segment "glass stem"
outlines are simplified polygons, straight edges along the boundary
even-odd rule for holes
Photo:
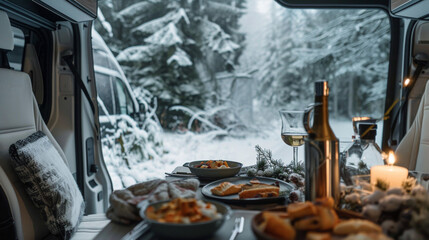
[[[293,147],[293,162],[295,167],[298,166],[298,149],[297,147]]]

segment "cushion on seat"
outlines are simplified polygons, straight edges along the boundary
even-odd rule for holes
[[[100,234],[101,230],[107,226],[110,222],[110,218],[109,220],[104,213],[102,214],[94,214],[86,216],[83,217],[79,226],[72,238],[74,240],[87,240],[94,239]],[[115,239],[110,234],[110,239]],[[106,239],[108,238],[103,238]]]
[[[84,212],[84,204],[82,196],[75,181],[69,170],[62,160],[58,152],[44,133],[39,131],[22,140],[20,140],[10,146],[9,152],[12,158],[11,164],[14,168],[20,180],[24,183],[25,189],[35,205],[40,211],[51,233],[57,236],[61,239],[69,239],[76,229]]]

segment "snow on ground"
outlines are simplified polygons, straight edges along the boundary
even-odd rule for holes
[[[198,134],[188,133],[186,134],[164,133],[163,139],[165,148],[170,152],[162,157],[166,160],[176,165],[165,166],[165,172],[171,172],[177,166],[181,165],[186,162],[205,159],[221,159],[237,161],[243,163],[244,166],[256,164],[256,156],[255,145],[260,145],[262,148],[271,149],[274,158],[283,160],[283,162],[288,163],[292,161],[293,148],[287,145],[281,140],[280,133],[280,124],[269,129],[242,139],[228,137],[222,140],[214,140],[207,143],[205,134]],[[331,121],[331,125],[336,135],[340,140],[340,149],[346,147],[351,141],[351,137],[353,133],[351,121],[346,121]],[[298,157],[300,161],[304,159],[304,147],[298,147]],[[377,135],[380,144],[381,141],[381,133]]]
[[[121,180],[127,186],[143,181],[156,178],[163,178],[166,172],[171,172],[175,167],[180,166],[187,162],[198,160],[220,159],[237,161],[243,163],[244,166],[252,165],[256,163],[256,156],[255,145],[259,145],[263,148],[270,149],[275,159],[281,159],[286,163],[292,162],[292,157],[293,149],[281,140],[280,133],[280,123],[278,122],[271,127],[258,133],[249,134],[246,138],[235,138],[227,137],[221,140],[207,140],[207,134],[196,134],[189,132],[185,134],[173,133],[163,133],[164,149],[169,152],[164,154],[161,158],[139,163],[131,168],[108,166],[115,189],[122,188]],[[336,135],[340,140],[340,151],[350,143],[353,132],[351,121],[344,121],[331,121],[331,125]],[[298,147],[298,157],[301,162],[304,158],[304,146]],[[380,145],[381,139],[381,131],[378,130],[377,140]],[[382,128],[379,123],[378,129]]]

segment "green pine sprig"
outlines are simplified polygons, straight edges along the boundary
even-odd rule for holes
[[[376,182],[375,187],[383,191],[387,191],[385,190],[389,189],[389,183],[384,180],[380,179],[377,179]]]

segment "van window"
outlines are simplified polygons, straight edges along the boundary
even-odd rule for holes
[[[108,54],[102,50],[94,48],[94,63],[95,65],[110,69],[115,71],[119,72],[119,70],[116,65],[117,64],[114,64]]]
[[[108,59],[107,54],[100,50],[96,49],[94,49],[94,63],[95,65],[102,66],[106,68],[110,68],[110,65]]]
[[[111,115],[115,113],[114,108],[115,104],[114,93],[112,83],[110,76],[100,73],[96,73],[95,75],[96,79],[96,83],[97,91],[98,95],[101,100],[104,107],[100,105],[101,105],[99,102],[99,113],[101,115]]]
[[[116,86],[117,87],[118,99],[117,103],[118,114],[124,114],[129,115],[133,113],[134,111],[132,101],[129,93],[128,90],[123,82],[119,78],[115,78]]]

